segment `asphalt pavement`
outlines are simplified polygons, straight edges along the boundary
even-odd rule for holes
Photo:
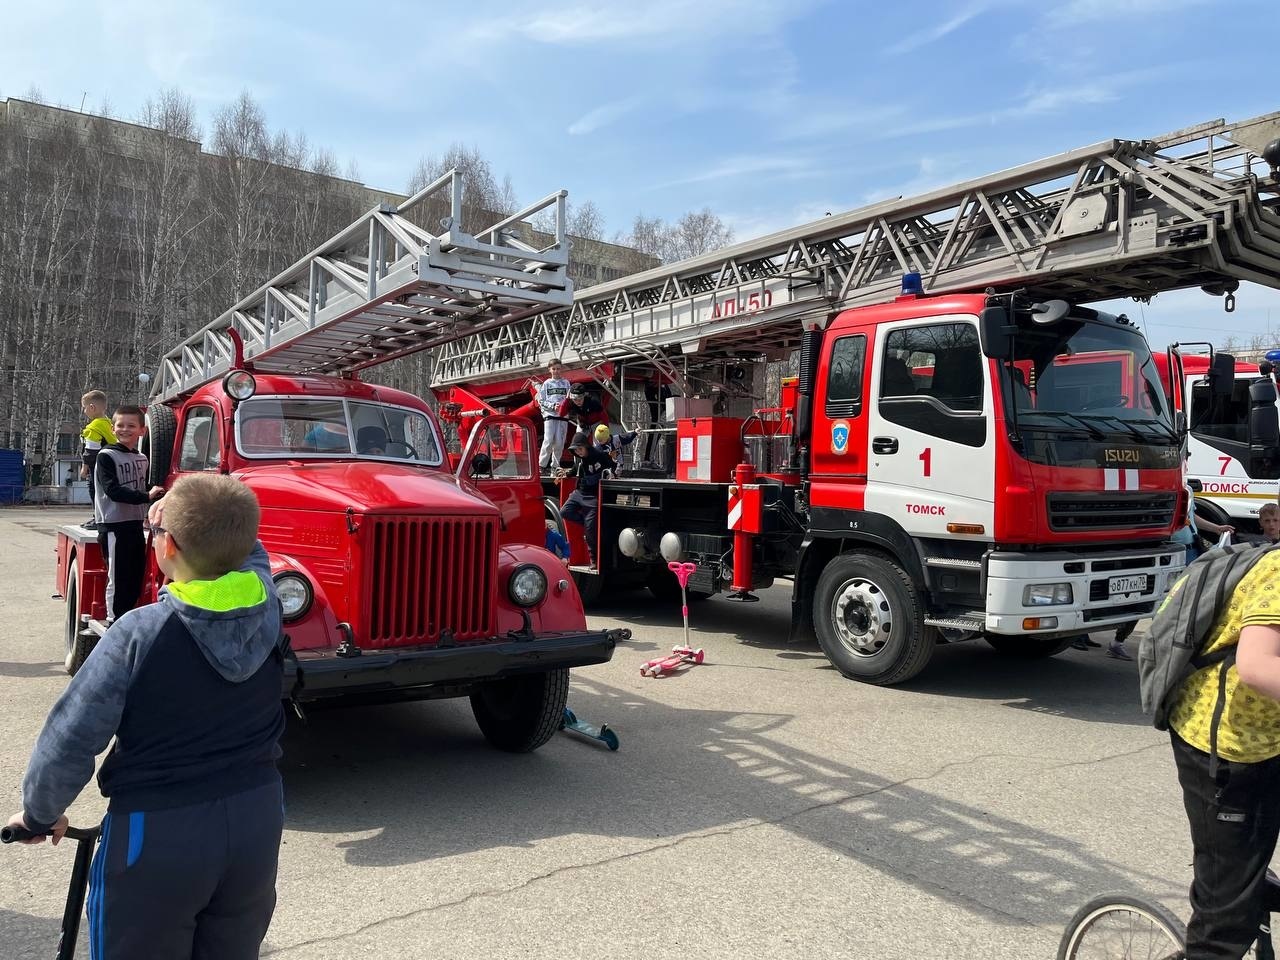
[[[780,583],[754,605],[715,600],[691,606],[695,645],[706,648],[706,663],[662,679],[641,678],[640,664],[681,640],[679,605],[659,606],[643,593],[620,594],[593,612],[594,626],[629,625],[635,634],[609,664],[575,672],[569,704],[584,720],[608,722],[622,740],[617,754],[567,733],[526,757],[501,754],[486,746],[464,700],[312,712],[307,724],[292,723],[284,742],[287,815],[276,914],[262,955],[283,958],[778,958],[1052,958],[1065,920],[1094,893],[1123,890],[1153,895],[1185,918],[1190,848],[1167,737],[1151,728],[1138,708],[1135,664],[1072,650],[1044,662],[1009,661],[980,642],[941,648],[924,675],[898,688],[874,688],[842,679],[812,642],[788,644],[789,589]],[[52,599],[55,525],[78,519],[84,508],[0,509],[0,616],[8,627],[0,648],[0,793],[18,810],[22,772],[45,714],[62,688],[62,602]],[[51,956],[71,862],[70,845],[0,849],[0,958]],[[74,824],[98,820],[105,803],[91,785],[70,812]]]

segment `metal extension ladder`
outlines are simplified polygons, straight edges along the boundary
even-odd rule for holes
[[[639,340],[675,356],[697,354],[700,361],[745,351],[778,360],[797,348],[803,321],[823,322],[834,310],[891,299],[904,272],[919,272],[929,293],[990,288],[1015,289],[1082,302],[1122,297],[1148,298],[1164,290],[1194,286],[1228,294],[1241,279],[1280,287],[1280,219],[1275,172],[1259,159],[1265,145],[1280,136],[1280,112],[1237,123],[1215,120],[1148,141],[1110,140],[908,199],[889,200],[579,292],[570,308],[544,312],[493,331],[477,331],[437,347],[433,386],[488,382],[536,374],[551,356],[594,363],[627,358]]]
[[[169,400],[223,375],[234,361],[233,329],[243,341],[245,358],[258,369],[277,372],[343,374],[432,347],[462,336],[489,332],[552,308],[565,308],[573,302],[565,230],[565,191],[561,191],[475,232],[462,227],[462,177],[453,169],[400,204],[378,206],[163,356],[153,387],[152,402]],[[556,228],[550,243],[539,249],[520,239],[533,233],[522,229],[535,214],[554,206]],[[442,233],[431,233],[409,220],[408,212],[433,198],[450,212],[440,220]]]

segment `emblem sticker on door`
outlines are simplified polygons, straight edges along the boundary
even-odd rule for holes
[[[850,429],[848,421],[844,420],[837,420],[832,422],[832,452],[837,455],[845,455],[848,450],[850,435]]]

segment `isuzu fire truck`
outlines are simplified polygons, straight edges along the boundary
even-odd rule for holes
[[[671,440],[660,464],[631,459],[601,489],[597,569],[578,544],[575,571],[585,596],[630,584],[670,593],[666,562],[682,558],[699,564],[691,588],[745,602],[780,577],[792,580],[793,631],[812,625],[830,661],[848,677],[888,685],[918,674],[939,642],[981,637],[1010,656],[1052,656],[1080,632],[1116,627],[1149,615],[1183,566],[1183,552],[1167,539],[1185,520],[1181,451],[1186,425],[1175,415],[1144,337],[1126,319],[1089,310],[1081,303],[1195,285],[1221,293],[1242,279],[1280,284],[1280,219],[1275,212],[1280,114],[1232,124],[1217,120],[1149,141],[1107,141],[909,200],[892,200],[577,293],[573,307],[448,343],[437,352],[436,391],[466,436],[470,418],[527,400],[527,390],[551,355],[589,372],[616,404],[618,419]],[[770,395],[766,368],[799,353],[798,376]],[[553,487],[550,509],[568,494],[563,482]],[[668,418],[645,412],[666,398]]]
[[[468,696],[485,737],[498,748],[521,753],[541,746],[562,723],[570,668],[607,661],[626,630],[588,630],[578,591],[560,563],[542,547],[545,531],[532,429],[528,421],[494,416],[478,424],[452,470],[437,418],[421,398],[359,380],[362,370],[482,326],[491,327],[571,299],[563,228],[546,250],[520,243],[512,228],[549,205],[564,223],[563,191],[475,236],[460,230],[461,180],[452,172],[397,208],[377,208],[165,356],[147,412],[152,483],[167,485],[189,472],[227,472],[255,490],[262,507],[260,537],[269,552],[291,650],[283,694],[296,704],[344,703]],[[66,669],[74,674],[105,628],[103,559],[93,532],[72,525],[58,531],[56,589],[66,602]],[[405,214],[444,193],[445,233],[430,235]],[[150,568],[142,602],[153,601],[163,579],[148,551]]]

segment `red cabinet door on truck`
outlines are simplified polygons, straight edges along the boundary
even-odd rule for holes
[[[841,331],[829,334],[823,345],[813,402],[813,428],[810,440],[811,498],[813,505],[849,509],[863,509],[867,479],[869,446],[865,392],[869,378],[870,360],[867,348],[868,337],[864,332]]]

